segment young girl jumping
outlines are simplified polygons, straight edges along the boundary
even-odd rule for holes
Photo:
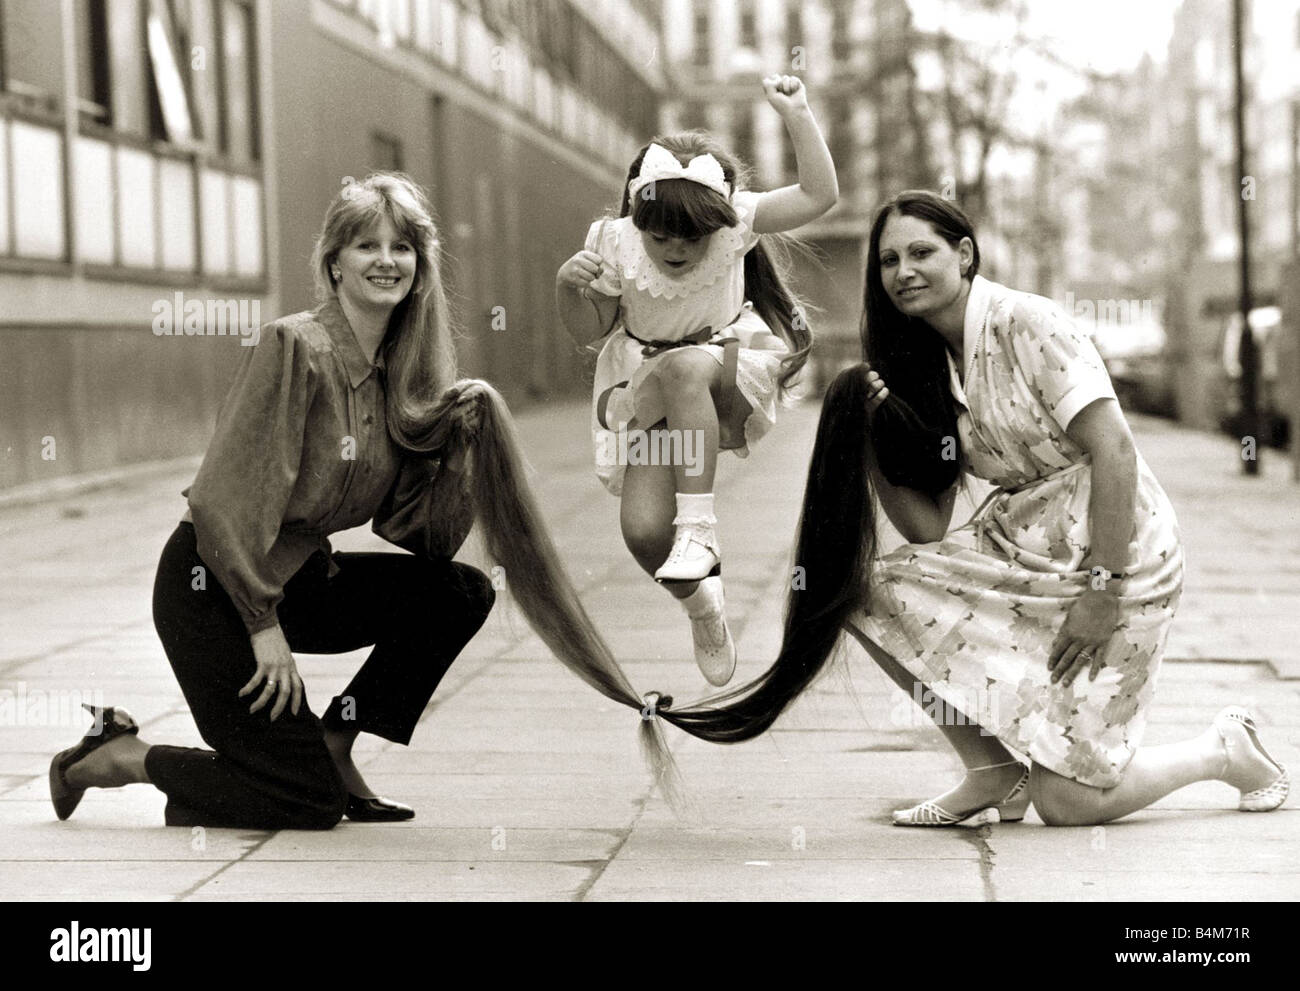
[[[743,167],[704,132],[690,132],[654,139],[631,164],[619,219],[606,218],[591,225],[584,247],[557,272],[557,303],[564,324],[583,343],[611,334],[599,356],[594,383],[592,424],[598,475],[612,494],[621,495],[621,526],[625,542],[639,564],[679,600],[690,618],[697,665],[710,684],[724,686],[733,676],[737,653],[725,620],[720,548],[714,529],[713,489],[718,450],[727,448],[743,458],[775,420],[776,402],[805,363],[812,342],[807,322],[760,236],[796,228],[824,214],[839,198],[835,168],[798,78],[773,74],[761,80],[767,101],[783,119],[796,153],[799,184],[764,193],[745,191]]]

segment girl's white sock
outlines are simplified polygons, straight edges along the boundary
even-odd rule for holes
[[[721,578],[715,576],[701,580],[694,591],[688,596],[678,600],[689,617],[696,618],[715,612],[718,608],[721,589]]]
[[[713,524],[717,522],[714,512],[714,496],[712,492],[695,494],[681,493],[675,493],[676,503],[676,516],[674,520],[674,525],[685,523],[702,523]]]

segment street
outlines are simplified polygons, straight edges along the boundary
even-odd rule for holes
[[[34,504],[0,506],[0,691],[0,890],[6,900],[972,900],[1293,900],[1300,896],[1300,843],[1295,796],[1274,815],[1236,813],[1236,791],[1215,782],[1188,787],[1119,823],[1095,828],[1046,828],[1032,811],[1025,823],[939,830],[892,828],[888,812],[942,792],[957,780],[959,764],[928,719],[854,646],[763,738],[723,749],[666,728],[693,803],[679,819],[652,788],[636,748],[637,715],[588,689],[549,655],[502,592],[489,622],[447,674],[408,749],[363,736],[357,762],[376,791],[416,806],[415,821],[393,825],[344,824],[324,833],[165,828],[162,794],[147,786],[90,792],[69,822],[55,821],[45,778],[51,754],[76,742],[89,723],[66,699],[82,696],[127,708],[149,742],[202,745],[150,622],[150,591],[158,553],[185,507],[179,494],[197,465],[193,460]],[[1300,766],[1300,499],[1280,457],[1269,451],[1259,479],[1242,478],[1233,440],[1135,416],[1136,442],[1179,513],[1188,559],[1186,587],[1158,683],[1146,742],[1168,743],[1200,732],[1230,702],[1253,706],[1272,755],[1293,768]],[[518,420],[539,499],[584,602],[639,691],[665,691],[683,702],[705,695],[683,613],[635,565],[618,535],[618,502],[603,491],[590,468],[585,403],[528,409]],[[736,684],[759,674],[777,653],[790,546],[818,409],[811,404],[791,409],[746,463],[724,455],[717,488],[730,622],[741,650]],[[298,658],[311,702],[318,713],[365,657],[361,653]],[[336,537],[338,550],[387,547],[365,529]],[[461,557],[489,570],[472,537]],[[955,523],[973,510],[977,491],[957,506]]]

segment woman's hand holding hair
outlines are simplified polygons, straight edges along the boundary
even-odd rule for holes
[[[460,474],[468,472],[468,460],[482,423],[482,405],[485,395],[483,382],[475,379],[466,379],[457,382],[448,388],[440,398],[436,415],[439,419],[440,445],[443,463],[450,471]]]
[[[296,669],[296,663],[279,624],[251,635],[251,642],[257,665],[254,675],[237,695],[242,698],[252,693],[265,680],[262,690],[250,708],[250,713],[256,713],[274,699],[270,715],[271,722],[275,721],[287,705],[291,704],[291,712],[297,716],[303,695],[303,683]]]
[[[1090,668],[1089,680],[1094,680],[1104,665],[1105,650],[1118,625],[1119,613],[1119,598],[1113,593],[1089,589],[1072,603],[1050,653],[1048,664],[1052,682],[1068,687],[1085,668]]]
[[[873,414],[878,410],[890,393],[882,378],[868,365],[867,377],[868,387],[868,413]]]

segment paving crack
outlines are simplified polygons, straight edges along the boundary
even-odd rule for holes
[[[960,834],[975,850],[979,858],[979,873],[984,892],[984,902],[997,902],[997,898],[993,875],[993,869],[996,855],[989,842],[992,836],[992,825],[986,824],[974,829],[961,829]]]

